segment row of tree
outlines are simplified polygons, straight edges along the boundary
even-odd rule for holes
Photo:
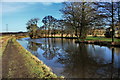
[[[51,16],[45,16],[42,20],[42,22],[45,24],[41,27],[39,29],[37,24],[39,19],[37,18],[32,19],[27,22],[27,28],[30,33],[31,38],[37,35],[37,30],[39,30],[41,34],[44,34],[49,37],[50,35],[53,36],[54,34],[54,37],[56,33],[61,33],[62,38],[63,36],[63,34],[69,34],[77,36],[77,37],[82,39],[86,38],[88,33],[93,29],[101,27],[110,26],[112,27],[112,34],[109,35],[112,35],[112,38],[114,42],[114,26],[118,25],[119,27],[120,19],[120,2],[67,2],[63,3],[63,8],[60,10],[63,15],[63,19],[62,20],[58,20],[55,18]]]

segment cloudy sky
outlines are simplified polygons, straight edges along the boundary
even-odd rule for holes
[[[0,10],[0,16],[2,13],[2,29],[0,29],[0,32],[6,32],[6,24],[8,24],[8,31],[11,32],[26,31],[26,23],[29,19],[34,18],[40,18],[39,25],[40,27],[42,24],[41,20],[44,19],[42,18],[48,15],[52,15],[54,17],[58,19],[61,19],[61,15],[62,15],[60,11],[59,11],[62,7],[62,3],[60,2],[2,2],[2,10]]]
[[[2,2],[2,3],[0,2],[0,32],[6,32],[6,24],[8,24],[8,31],[11,32],[26,31],[26,25],[25,25],[28,20],[32,18],[40,18],[39,25],[40,27],[42,24],[41,20],[44,19],[42,18],[48,15],[52,15],[54,17],[58,19],[60,19],[62,14],[61,13],[59,10],[62,8],[62,2],[67,1],[75,1],[79,2],[84,0],[1,0],[0,1],[3,1]],[[89,2],[90,1],[106,1],[104,2],[108,1],[108,2],[112,0],[86,0],[85,1]],[[118,0],[113,0],[114,1],[120,1]]]

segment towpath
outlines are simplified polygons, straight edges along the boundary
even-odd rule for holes
[[[6,48],[4,52],[3,51],[2,62],[2,78],[25,78],[30,77],[28,69],[25,65],[25,63],[24,65],[25,60],[22,54],[19,53],[16,46],[13,44],[12,40],[9,40]]]

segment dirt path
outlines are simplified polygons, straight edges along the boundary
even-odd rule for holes
[[[16,47],[10,39],[8,43],[8,44],[3,54],[2,59],[2,78],[26,78],[30,77],[28,68],[24,65],[26,64],[24,64],[25,60],[22,54],[18,53],[18,51]]]

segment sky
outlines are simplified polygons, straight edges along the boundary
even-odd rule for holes
[[[2,3],[0,2],[0,32],[6,32],[6,26],[8,23],[8,31],[11,32],[27,31],[26,29],[26,25],[27,21],[31,19],[32,18],[39,18],[40,20],[38,25],[41,26],[44,24],[41,21],[44,17],[50,15],[58,19],[61,19],[62,13],[59,11],[62,7],[62,2],[69,1],[75,1],[79,2],[84,0],[1,0],[0,1],[3,1],[2,2]],[[98,2],[101,1],[109,2],[109,0],[97,0]],[[95,0],[86,0],[87,2],[92,1],[97,1]],[[115,1],[119,1],[117,0],[112,0]]]
[[[44,24],[41,22],[44,17],[50,15],[58,19],[61,19],[62,13],[59,11],[62,7],[62,3],[60,2],[2,2],[1,4],[0,2],[0,7],[2,4],[2,10],[0,10],[0,17],[2,17],[2,21],[0,21],[1,24],[2,22],[2,29],[0,29],[0,32],[6,32],[6,26],[8,23],[8,32],[12,32],[27,31],[26,29],[26,25],[27,21],[31,19],[32,18],[38,18],[40,19],[38,25],[38,26],[42,26]]]

